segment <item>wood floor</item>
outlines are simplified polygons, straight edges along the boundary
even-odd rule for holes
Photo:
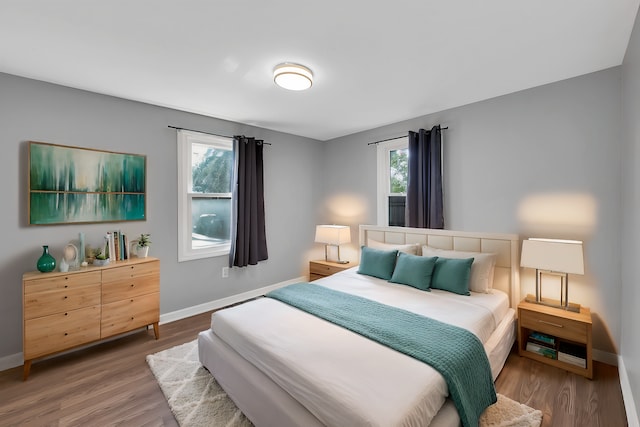
[[[146,355],[195,339],[198,332],[209,327],[210,313],[196,316],[160,326],[161,337],[156,342],[151,331],[144,331],[62,356],[33,364],[29,380],[22,382],[22,367],[0,372],[0,426],[177,426],[165,399],[145,361]],[[599,426],[615,427],[627,425],[618,376],[617,368],[595,362],[594,381],[511,354],[495,385],[498,392],[542,411],[544,415],[542,427]]]

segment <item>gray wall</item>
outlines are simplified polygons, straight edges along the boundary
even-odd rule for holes
[[[152,255],[162,259],[161,312],[166,313],[293,278],[306,272],[306,260],[322,257],[322,248],[312,243],[314,226],[319,222],[351,224],[353,244],[343,249],[343,258],[357,260],[357,224],[376,222],[376,149],[369,142],[405,134],[407,130],[441,124],[450,127],[444,134],[446,219],[448,229],[519,233],[521,237],[538,236],[577,238],[585,241],[586,275],[570,277],[570,300],[590,306],[594,315],[594,348],[623,354],[635,396],[640,396],[640,344],[635,336],[640,298],[634,278],[640,228],[637,169],[640,165],[640,129],[636,119],[640,111],[640,41],[635,30],[624,66],[449,110],[319,144],[313,140],[16,77],[0,74],[0,134],[4,150],[0,162],[0,176],[5,184],[1,218],[5,238],[0,259],[0,358],[21,352],[21,273],[33,270],[43,244],[49,244],[58,257],[62,246],[83,230],[89,243],[99,240],[102,233],[117,227],[131,234],[150,231],[153,235]],[[245,133],[272,143],[265,152],[266,209],[270,259],[256,267],[232,270],[230,279],[220,279],[224,258],[177,263],[176,148],[175,133],[167,124],[226,134]],[[30,227],[26,225],[26,141],[30,140],[144,154],[148,155],[148,220],[142,223]],[[523,269],[523,294],[533,290],[533,274]]]
[[[192,114],[12,76],[0,73],[0,139],[3,149],[0,158],[0,179],[3,184],[1,212],[3,242],[0,248],[0,358],[22,352],[22,320],[21,277],[24,272],[34,270],[44,244],[49,244],[53,254],[59,259],[63,245],[78,237],[78,232],[85,232],[87,243],[99,243],[104,232],[118,228],[131,235],[147,232],[152,234],[151,255],[161,259],[161,313],[168,313],[297,277],[305,273],[306,254],[311,250],[316,219],[315,200],[320,196],[318,185],[322,176],[319,161],[324,147],[317,141]],[[224,257],[177,263],[177,195],[176,132],[167,125],[172,125],[229,135],[244,134],[261,138],[273,144],[265,148],[265,195],[269,260],[253,267],[231,269],[229,279],[221,279],[221,270],[228,260]],[[31,227],[27,225],[27,144],[29,140],[147,155],[148,220],[143,222]]]
[[[621,353],[633,393],[636,408],[640,408],[640,341],[637,328],[640,323],[640,290],[638,276],[638,254],[640,254],[640,101],[640,19],[637,18],[622,68],[623,78],[622,84],[624,141],[623,186],[623,216],[622,227],[624,231],[622,238],[622,270]]]
[[[523,237],[531,236],[581,239],[585,242],[585,276],[571,276],[569,280],[570,300],[590,307],[594,316],[594,348],[617,354],[620,338],[621,275],[620,271],[621,205],[621,68],[617,67],[599,72],[453,109],[330,141],[325,154],[328,171],[323,202],[325,221],[347,223],[355,228],[360,223],[376,223],[376,148],[366,143],[405,134],[407,130],[441,124],[450,128],[444,132],[444,149],[445,220],[447,228],[457,230],[516,233]],[[523,293],[534,291],[534,272],[523,269]],[[340,215],[334,204],[337,194],[342,195],[342,205],[354,215]],[[344,253],[351,259],[357,259],[356,240]]]

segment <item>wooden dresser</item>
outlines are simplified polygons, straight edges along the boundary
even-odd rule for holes
[[[23,277],[23,329],[24,381],[28,377],[33,360],[153,324],[155,338],[159,339],[160,260],[148,257],[115,262],[101,267],[91,266],[74,271],[43,273],[37,271],[25,273]]]

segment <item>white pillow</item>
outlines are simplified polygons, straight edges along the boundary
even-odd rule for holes
[[[492,253],[469,252],[463,251],[445,250],[431,247],[427,245],[422,245],[422,255],[431,257],[435,256],[440,257],[457,259],[474,258],[471,268],[471,273],[469,285],[469,291],[487,293],[492,289],[494,276],[494,271],[496,260],[496,254]]]
[[[416,255],[418,254],[419,244],[392,244],[380,242],[375,240],[369,239],[367,246],[371,248],[383,250],[398,250],[399,252],[403,252],[409,254]]]

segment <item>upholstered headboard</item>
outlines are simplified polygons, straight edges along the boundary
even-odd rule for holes
[[[470,232],[400,227],[389,227],[366,225],[360,225],[359,232],[359,241],[361,246],[366,246],[370,239],[380,242],[396,244],[412,244],[427,245],[441,249],[493,253],[497,255],[493,287],[509,294],[511,307],[515,308],[520,300],[519,261],[519,235],[478,232]]]

